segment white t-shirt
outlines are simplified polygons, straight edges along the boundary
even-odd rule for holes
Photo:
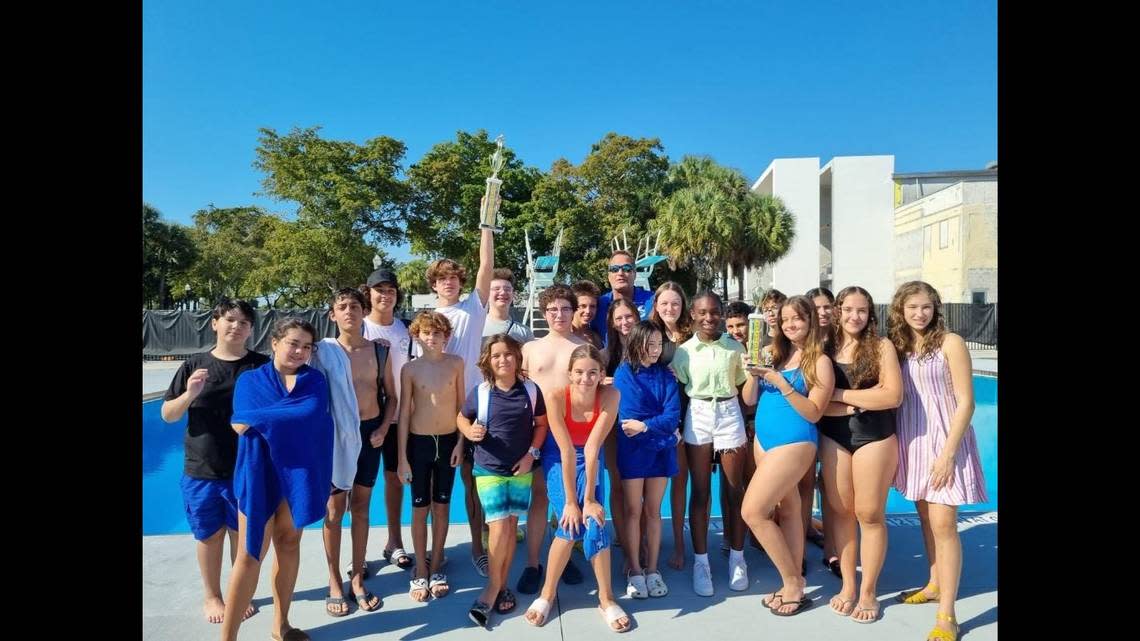
[[[386,339],[390,344],[389,355],[394,379],[396,398],[400,399],[400,376],[403,365],[409,360],[409,346],[411,342],[411,337],[407,328],[399,318],[393,318],[392,324],[385,326],[375,322],[365,316],[363,326],[364,337],[370,341],[379,338]]]
[[[485,322],[484,329],[482,333],[483,339],[501,333],[507,333],[522,344],[535,339],[532,330],[526,326],[512,320],[493,320],[488,318]]]
[[[483,380],[482,376],[477,364],[480,356],[483,330],[487,314],[477,292],[473,290],[467,298],[452,306],[442,307],[434,309],[449,319],[452,327],[452,334],[443,352],[456,355],[463,359],[465,366],[464,374],[465,396]]]

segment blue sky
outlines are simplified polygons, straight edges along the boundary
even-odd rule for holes
[[[251,167],[259,126],[279,130],[320,125],[324,137],[357,141],[384,134],[406,142],[405,169],[437,142],[453,139],[457,130],[499,132],[524,161],[545,170],[560,156],[580,163],[592,144],[608,132],[659,138],[672,161],[688,154],[706,154],[754,179],[777,157],[894,154],[896,172],[980,168],[997,157],[997,1],[931,2],[538,2],[311,2],[145,0],[143,7],[143,198],[171,221],[190,225],[193,212],[212,203],[219,207],[254,204],[288,215],[295,205],[257,196],[263,176]],[[388,248],[400,260],[407,252]]]

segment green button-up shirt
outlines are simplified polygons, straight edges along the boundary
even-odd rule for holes
[[[685,387],[686,394],[691,397],[705,398],[714,397],[725,398],[737,396],[737,386],[746,383],[748,375],[743,364],[744,346],[723,332],[718,339],[709,343],[701,342],[696,334],[678,347],[671,363],[672,368],[677,378]]]

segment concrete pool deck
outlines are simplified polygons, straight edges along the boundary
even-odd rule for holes
[[[921,640],[933,625],[936,604],[903,605],[893,599],[899,591],[925,585],[928,572],[916,516],[888,516],[890,550],[878,585],[883,617],[872,625],[860,625],[831,611],[827,602],[840,589],[840,581],[821,565],[821,550],[810,543],[806,546],[808,595],[813,598],[812,608],[792,617],[775,617],[761,605],[761,598],[778,587],[778,575],[768,558],[748,544],[745,553],[751,585],[745,592],[728,590],[727,559],[717,551],[722,538],[719,517],[710,523],[709,545],[715,596],[699,597],[691,589],[692,547],[683,572],[660,566],[670,594],[658,599],[633,600],[624,596],[625,580],[620,576],[621,552],[615,550],[611,583],[621,605],[635,621],[629,637],[651,638],[655,641],[692,641],[696,639],[783,639],[832,641]],[[374,575],[366,581],[368,588],[385,602],[380,610],[369,614],[353,607],[349,616],[333,618],[325,614],[323,598],[327,595],[327,574],[321,537],[317,531],[306,531],[301,542],[301,565],[290,615],[290,623],[307,631],[315,641],[358,639],[414,640],[443,635],[454,641],[518,635],[537,640],[590,641],[614,638],[598,613],[594,575],[587,571],[585,583],[574,586],[561,584],[547,624],[537,629],[522,617],[533,596],[519,595],[519,608],[505,616],[493,615],[490,630],[473,625],[465,614],[484,584],[470,562],[469,533],[465,523],[452,523],[447,542],[447,572],[453,591],[445,598],[420,604],[408,597],[409,573],[383,561],[380,555],[386,540],[386,527],[371,528],[367,557]],[[201,641],[218,639],[220,627],[206,622],[202,615],[202,590],[191,535],[143,536],[143,639]],[[957,612],[963,640],[991,641],[997,638],[997,513],[964,514],[958,519],[963,551],[963,567]],[[242,639],[267,639],[272,622],[271,561],[266,558],[254,600],[259,612],[241,625]],[[525,545],[519,543],[509,577],[513,589],[525,562]],[[663,528],[662,559],[673,548],[669,523]],[[573,554],[580,569],[588,569],[580,553]],[[403,527],[404,541],[410,545],[410,527]],[[223,587],[228,579],[229,568],[223,569]],[[347,540],[341,562],[347,563]]]

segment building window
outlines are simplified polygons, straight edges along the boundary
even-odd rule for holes
[[[973,290],[972,293],[972,304],[986,304],[986,290]]]
[[[949,244],[949,220],[944,220],[939,223],[939,245],[940,249],[948,248]]]

